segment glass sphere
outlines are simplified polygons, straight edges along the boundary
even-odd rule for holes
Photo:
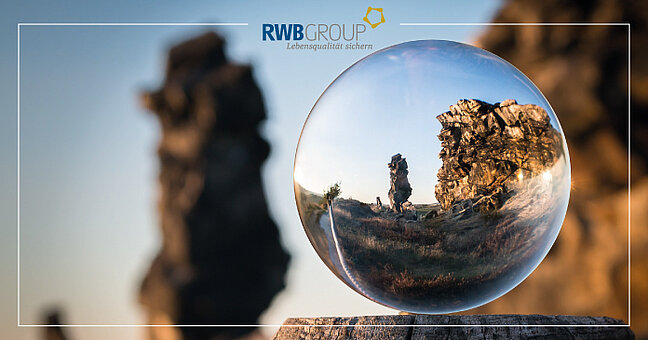
[[[332,272],[355,291],[376,302],[399,310],[416,313],[451,313],[483,305],[510,291],[527,277],[541,262],[557,237],[566,213],[570,190],[570,162],[562,129],[550,105],[535,85],[516,68],[496,55],[476,47],[451,41],[427,40],[402,43],[378,51],[358,61],[334,80],[315,103],[304,125],[295,156],[294,175],[295,195],[301,221],[313,247]]]

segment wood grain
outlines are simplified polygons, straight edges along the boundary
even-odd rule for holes
[[[620,320],[604,317],[549,315],[393,315],[387,316],[337,317],[302,318],[289,318],[274,336],[273,340],[310,339],[326,339],[349,340],[372,339],[407,340],[432,339],[576,339],[634,339],[634,333]]]

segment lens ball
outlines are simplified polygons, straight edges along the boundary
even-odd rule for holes
[[[566,212],[571,183],[569,157],[562,129],[550,105],[539,90],[525,75],[500,57],[476,47],[451,41],[426,40],[401,43],[376,52],[360,60],[337,77],[322,94],[312,109],[304,125],[295,158],[294,177],[295,197],[301,221],[313,247],[333,273],[355,291],[376,302],[403,311],[418,313],[451,313],[483,305],[510,291],[532,273],[546,255],[558,235]]]

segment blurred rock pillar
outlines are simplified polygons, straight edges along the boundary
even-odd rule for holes
[[[208,33],[177,45],[170,50],[164,82],[158,90],[144,94],[142,98],[145,106],[156,114],[160,122],[162,134],[158,149],[160,166],[159,181],[159,208],[162,245],[141,285],[140,300],[151,324],[256,324],[259,316],[283,287],[289,256],[281,246],[277,227],[269,216],[261,180],[261,167],[269,152],[269,144],[258,134],[258,126],[265,118],[263,98],[253,78],[251,67],[229,63],[224,52],[224,39],[213,33]],[[183,328],[150,328],[149,339],[233,339],[251,332],[252,328],[217,328],[203,327]]]
[[[631,209],[632,237],[632,327],[640,339],[648,336],[648,310],[644,307],[648,301],[648,192],[648,53],[648,2],[603,0],[586,1],[534,0],[506,1],[494,18],[494,22],[559,23],[599,23],[603,25],[509,26],[490,26],[478,40],[478,45],[506,59],[531,78],[548,99],[562,124],[570,152],[572,168],[572,192],[566,219],[556,243],[547,257],[533,274],[514,290],[502,297],[470,313],[504,313],[514,310],[521,313],[604,315],[628,321],[628,209]],[[624,25],[609,25],[604,23],[629,23],[631,27],[631,145],[632,179],[628,178],[628,28]],[[631,208],[628,203],[628,180],[632,181]]]
[[[44,324],[51,326],[45,327],[43,334],[43,339],[48,340],[67,340],[69,339],[63,331],[62,327],[51,327],[55,325],[60,325],[64,323],[61,320],[61,313],[58,309],[54,309],[46,313]]]

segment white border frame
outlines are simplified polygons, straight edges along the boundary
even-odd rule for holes
[[[20,167],[20,142],[21,138],[20,129],[20,89],[21,79],[20,75],[21,63],[20,49],[21,43],[20,35],[22,26],[248,26],[248,23],[180,23],[176,22],[158,23],[133,22],[129,23],[105,22],[93,23],[73,22],[67,23],[63,22],[55,23],[31,22],[31,23],[17,23],[17,212],[17,327],[47,327],[86,328],[90,327],[99,328],[120,327],[118,328],[132,327],[136,328],[153,327],[503,327],[630,327],[631,321],[631,29],[629,23],[400,23],[399,26],[624,26],[628,28],[627,34],[628,42],[628,70],[627,77],[628,95],[627,99],[628,111],[628,148],[627,152],[628,162],[628,227],[628,324],[602,325],[573,325],[569,324],[517,325],[450,325],[443,324],[429,325],[295,325],[273,324],[228,325],[160,324],[67,324],[61,325],[39,324],[21,324],[20,303],[21,299],[20,282],[20,215]]]

